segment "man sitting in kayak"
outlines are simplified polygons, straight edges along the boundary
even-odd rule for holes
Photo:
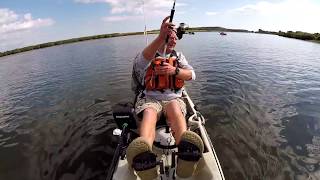
[[[192,176],[202,153],[204,147],[200,136],[193,132],[187,130],[187,126],[185,117],[186,113],[186,105],[182,99],[182,89],[184,81],[195,80],[195,75],[194,70],[188,63],[183,54],[174,50],[177,39],[176,31],[173,24],[168,22],[169,17],[166,17],[162,23],[159,35],[134,59],[134,72],[137,79],[143,88],[137,99],[135,106],[135,112],[142,120],[139,129],[139,133],[140,137],[134,140],[127,149],[127,159],[129,164],[136,172],[141,179],[152,179],[158,176],[155,162],[150,162],[146,165],[146,161],[151,161],[152,153],[152,147],[155,137],[155,133],[156,123],[163,112],[171,129],[179,152],[176,172],[179,177],[188,177]],[[166,58],[161,57],[164,52],[167,36],[168,38],[167,48],[165,54]],[[187,154],[187,152],[198,152],[197,155]]]

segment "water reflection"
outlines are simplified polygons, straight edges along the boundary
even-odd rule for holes
[[[38,135],[33,140],[32,152],[38,154],[31,159],[33,172],[37,174],[37,179],[54,179],[61,180],[66,179],[70,180],[85,179],[105,179],[106,173],[106,169],[108,169],[110,159],[112,159],[113,153],[117,140],[111,135],[114,127],[115,127],[112,116],[110,102],[104,101],[92,105],[85,109],[85,111],[76,115],[66,113],[63,119],[63,126],[58,126],[55,124],[44,124],[39,126],[37,130]],[[71,119],[76,116],[80,119]]]
[[[198,79],[187,84],[188,92],[207,120],[207,127],[221,162],[226,179],[320,179],[319,157],[320,147],[320,110],[320,59],[317,55],[320,49],[318,44],[267,35],[232,33],[222,39],[217,33],[199,33],[193,36],[186,36],[178,45],[195,69]],[[144,46],[144,39],[141,35],[91,41],[54,47],[25,53],[0,59],[0,162],[0,179],[21,179],[21,174],[25,174],[26,179],[69,179],[104,179],[112,156],[116,140],[111,135],[114,125],[111,114],[111,106],[120,101],[127,101],[133,98],[130,88],[131,67],[132,59]]]

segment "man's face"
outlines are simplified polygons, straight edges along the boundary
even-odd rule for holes
[[[178,39],[176,35],[176,30],[173,30],[172,33],[170,33],[167,45],[167,50],[168,50],[172,51],[176,45],[177,39]]]

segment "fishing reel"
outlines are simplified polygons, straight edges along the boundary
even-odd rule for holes
[[[188,25],[184,23],[180,23],[179,27],[177,29],[177,33],[176,34],[179,40],[182,39],[184,33],[185,35],[186,33],[186,32],[189,28],[189,26]]]

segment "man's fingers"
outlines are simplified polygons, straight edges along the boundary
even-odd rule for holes
[[[164,20],[163,18],[162,24],[166,26],[164,27],[170,28],[170,29],[174,28],[175,24],[171,23],[172,22],[167,22],[167,21],[170,17],[171,16],[167,16]]]
[[[171,17],[169,16],[168,16],[164,19],[163,19],[162,23],[166,23],[166,21]]]
[[[175,28],[175,24],[171,23],[165,23],[165,27],[169,29],[174,29]]]
[[[168,23],[168,28],[170,29],[174,29],[175,25],[171,23]]]

